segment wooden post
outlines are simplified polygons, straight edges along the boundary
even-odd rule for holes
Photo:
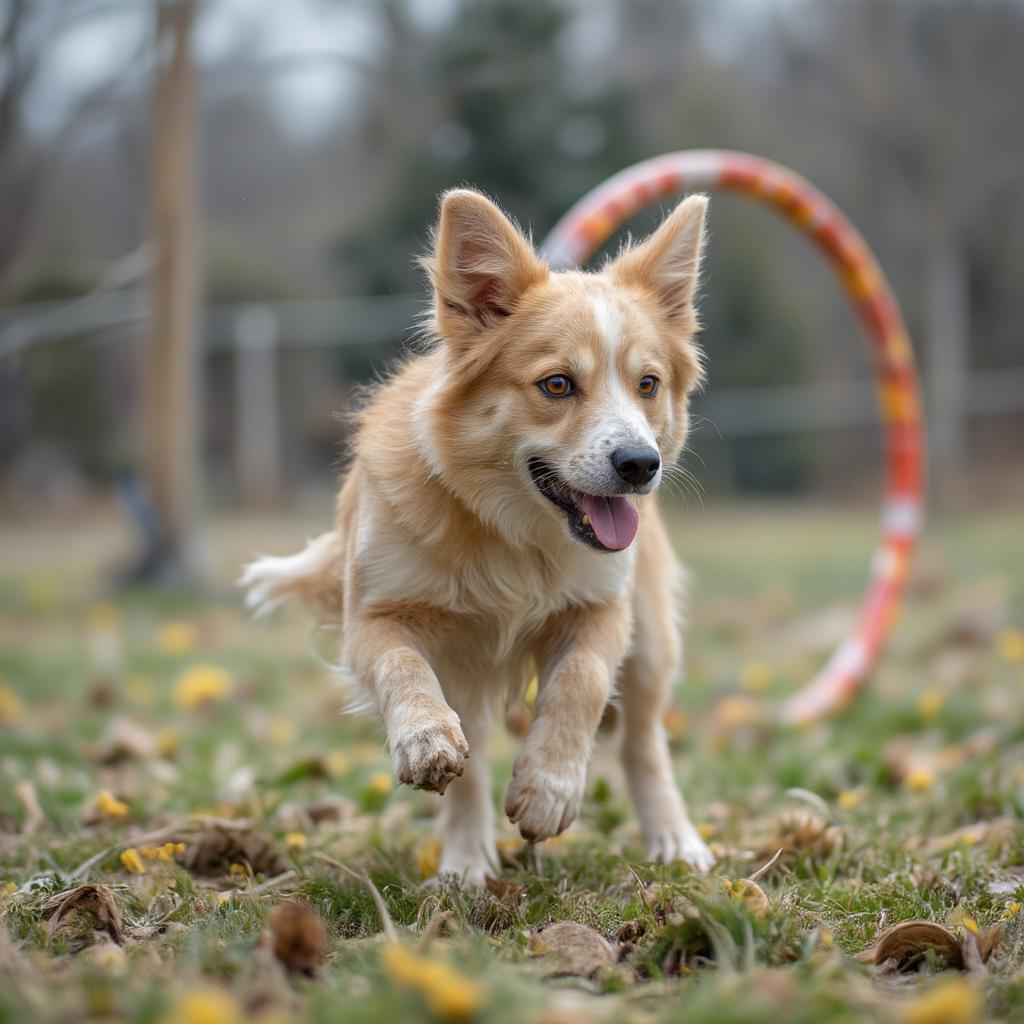
[[[235,356],[236,458],[240,496],[247,506],[270,507],[280,499],[280,437],[277,377],[277,345],[279,326],[276,315],[265,306],[251,305],[241,310],[234,323]]]
[[[147,552],[151,577],[186,579],[195,573],[193,554],[199,462],[200,371],[197,341],[198,300],[197,193],[195,111],[195,84],[190,45],[195,9],[194,0],[158,0],[157,15],[154,110],[150,155],[152,264],[151,275],[151,331],[146,359],[144,392],[145,474],[149,495],[158,520],[158,552]]]

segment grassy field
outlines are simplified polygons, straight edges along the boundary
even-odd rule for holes
[[[393,787],[381,733],[372,723],[337,715],[340,699],[327,671],[330,638],[314,636],[298,614],[250,624],[227,583],[241,559],[259,549],[284,552],[304,539],[307,523],[281,520],[216,522],[208,539],[221,586],[200,598],[141,593],[101,596],[97,569],[115,559],[121,539],[108,518],[62,527],[0,527],[0,1021],[113,1019],[209,1024],[243,1021],[638,1021],[956,1024],[1024,1017],[1024,574],[1019,517],[977,517],[931,530],[897,635],[867,694],[843,718],[795,732],[771,724],[772,706],[817,667],[851,623],[874,537],[872,517],[807,509],[694,510],[679,518],[678,545],[694,571],[686,679],[666,723],[695,820],[720,859],[711,878],[645,864],[609,736],[599,742],[582,817],[566,835],[533,852],[503,828],[504,872],[481,894],[423,886],[438,855],[432,828],[439,798]],[[519,740],[504,730],[494,742],[499,800]]]

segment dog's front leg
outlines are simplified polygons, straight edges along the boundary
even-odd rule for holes
[[[443,794],[452,780],[462,775],[469,749],[458,716],[446,702],[440,683],[423,653],[423,632],[407,616],[402,619],[379,616],[358,619],[349,631],[346,660],[359,683],[366,689],[384,721],[396,777],[403,783]]]
[[[618,668],[628,648],[631,623],[629,608],[623,601],[577,609],[557,617],[547,625],[537,652],[539,688],[534,721],[515,764],[504,804],[507,815],[527,841],[539,841],[562,832],[574,821],[581,807],[593,741],[604,708],[610,696]]]

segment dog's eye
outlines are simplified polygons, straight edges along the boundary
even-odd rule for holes
[[[638,389],[640,394],[645,397],[653,397],[657,392],[659,388],[660,382],[656,377],[648,375],[641,378],[638,385]]]
[[[550,396],[558,398],[566,397],[576,392],[576,387],[573,381],[568,376],[561,374],[555,374],[541,380],[538,383],[539,388],[545,393]]]

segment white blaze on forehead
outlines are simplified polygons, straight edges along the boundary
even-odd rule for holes
[[[621,311],[613,295],[604,291],[594,291],[589,297],[597,329],[607,354],[605,370],[606,378],[604,391],[606,396],[601,413],[600,434],[610,438],[617,443],[626,442],[654,444],[654,439],[646,418],[631,398],[631,389],[637,382],[623,381],[618,358],[618,351],[624,339],[623,322]]]
[[[615,353],[620,343],[622,335],[622,321],[620,312],[611,295],[603,291],[595,291],[589,296],[598,331],[607,349],[610,362],[614,362]],[[609,367],[614,370],[614,365]]]

